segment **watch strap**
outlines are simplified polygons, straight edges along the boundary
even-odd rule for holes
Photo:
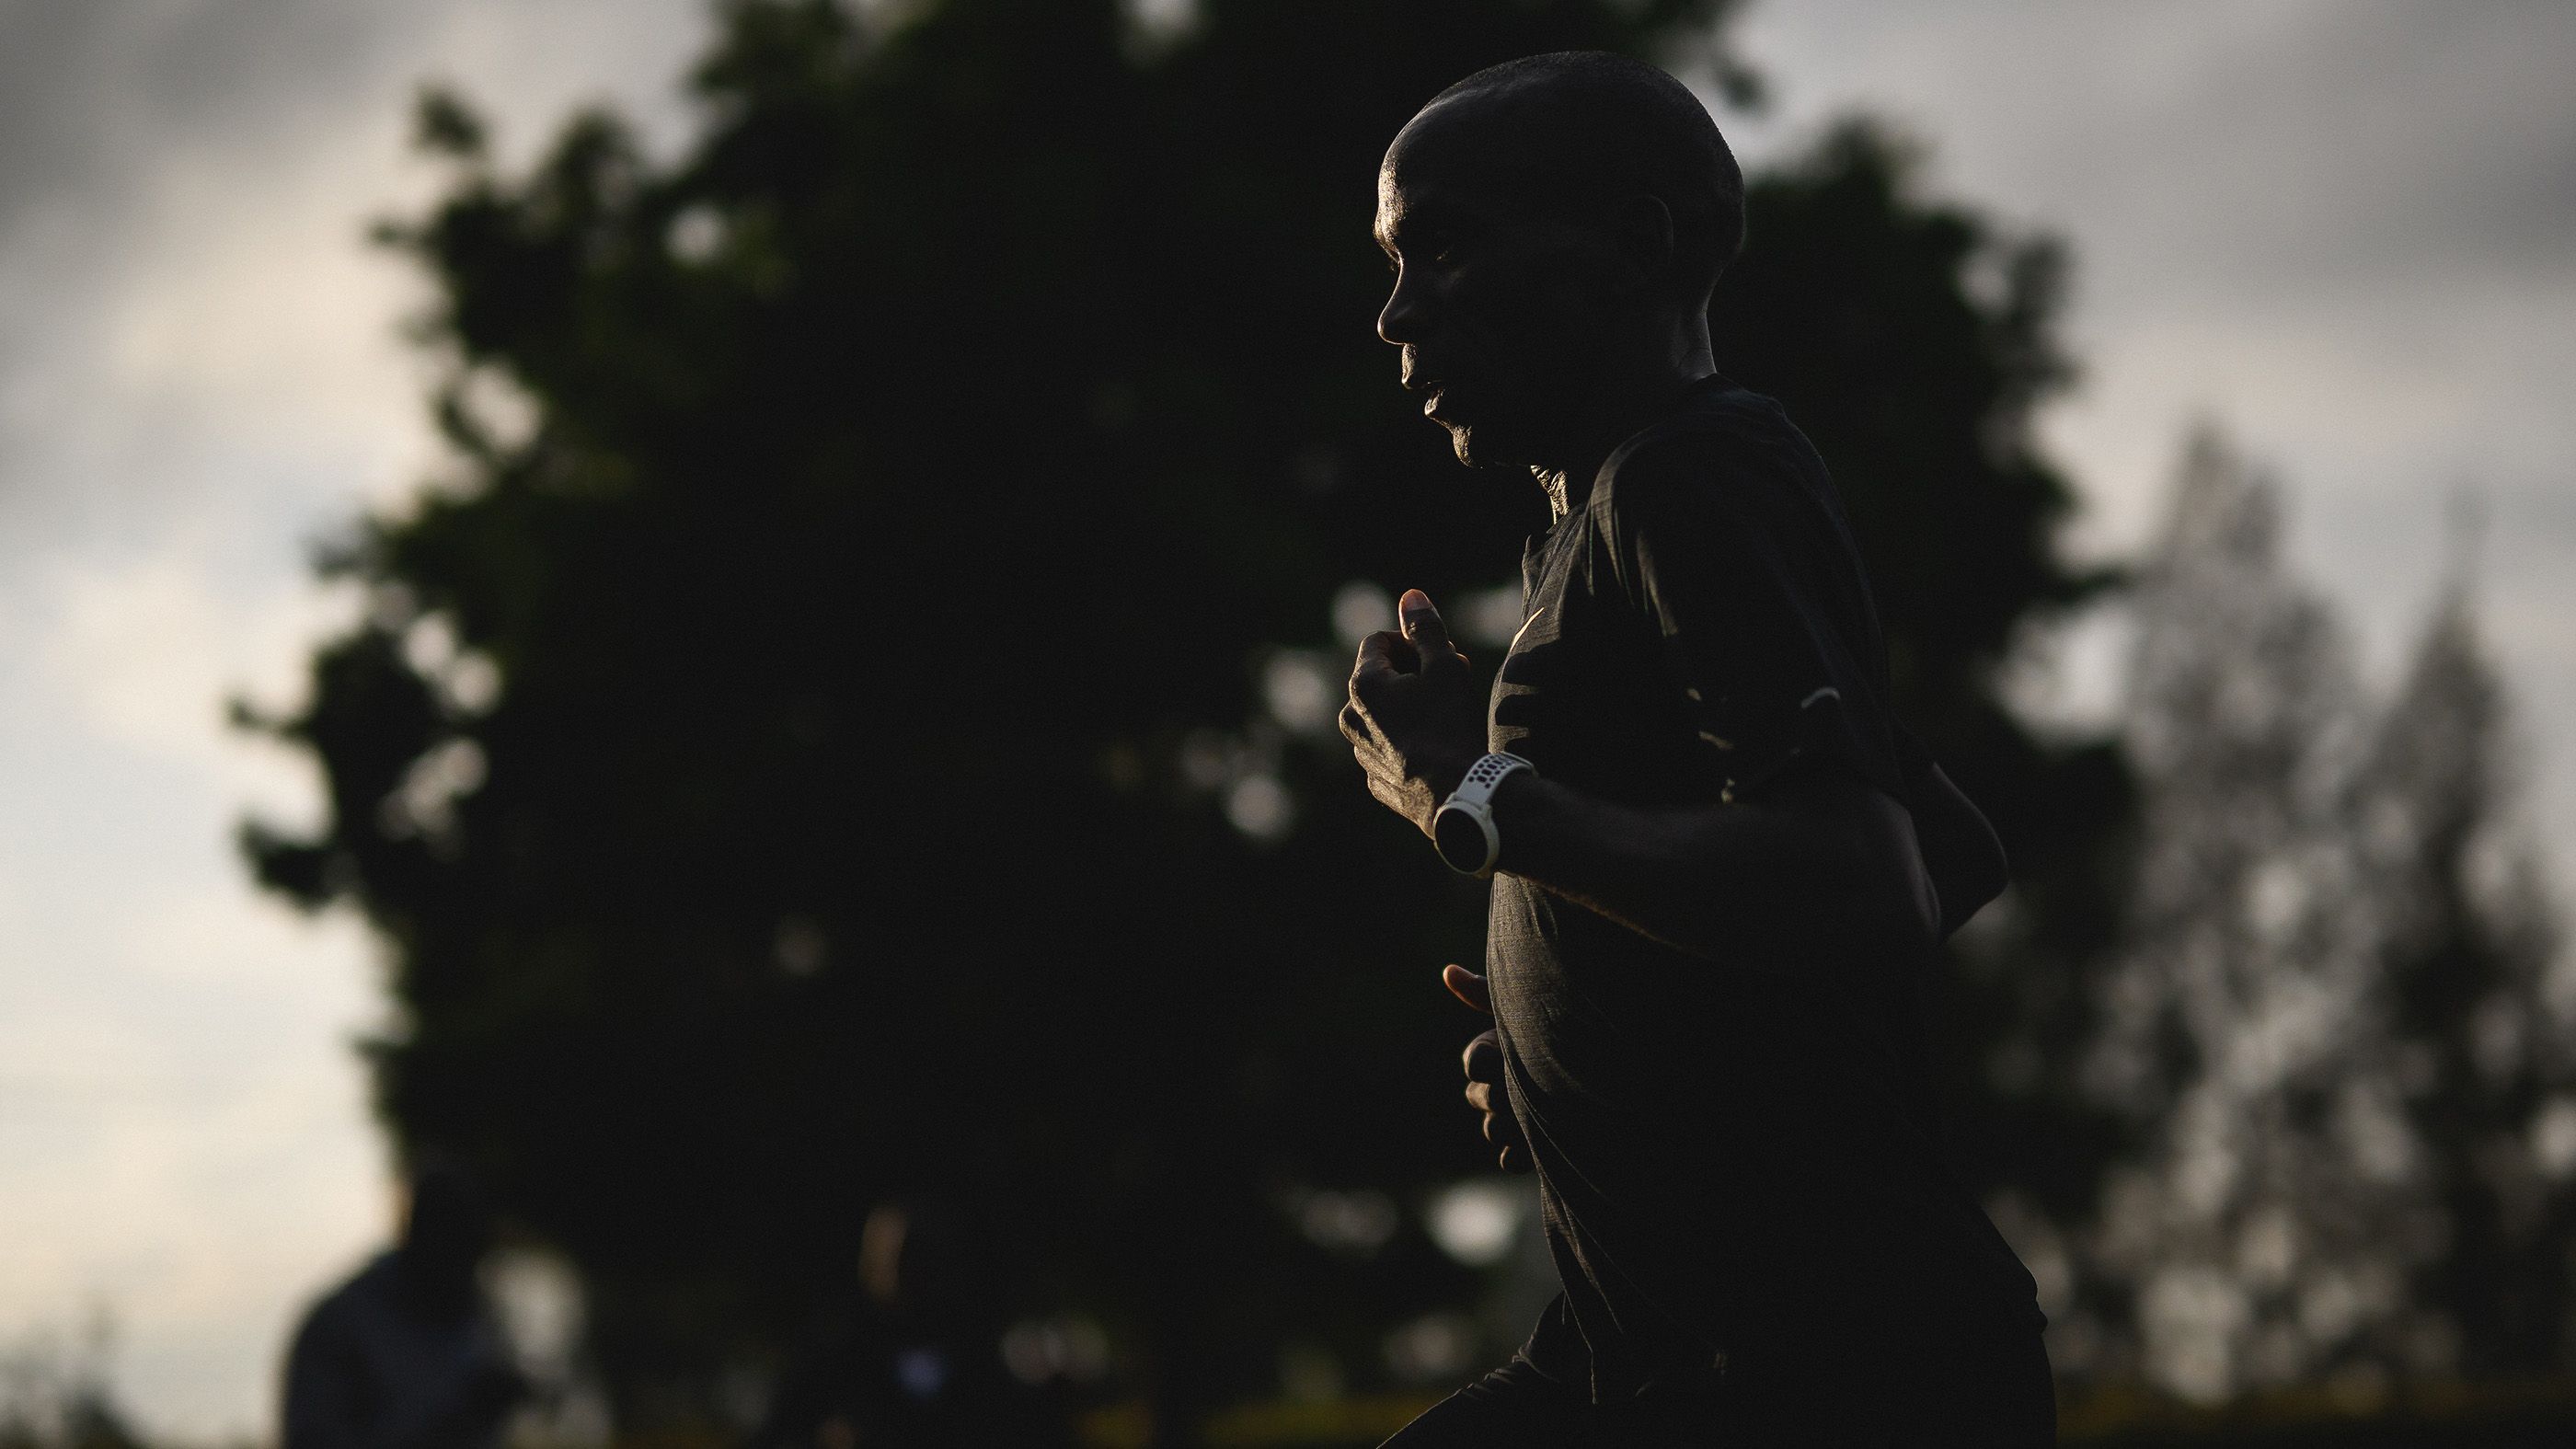
[[[1491,812],[1491,799],[1502,782],[1514,773],[1535,768],[1527,759],[1507,752],[1491,752],[1473,762],[1459,785],[1435,812],[1433,839],[1443,861],[1459,872],[1482,880],[1490,877],[1500,853],[1500,837]]]

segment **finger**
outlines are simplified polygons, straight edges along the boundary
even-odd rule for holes
[[[1489,1032],[1472,1040],[1462,1052],[1462,1065],[1468,1080],[1499,1084],[1503,1079],[1503,1053],[1493,1033]]]
[[[1355,692],[1363,679],[1385,674],[1410,674],[1419,668],[1419,655],[1415,646],[1403,636],[1391,631],[1378,631],[1367,636],[1360,644],[1352,677],[1352,687]]]
[[[1461,1002],[1480,1013],[1491,1015],[1492,1011],[1488,986],[1483,976],[1455,963],[1444,966],[1442,974],[1443,985]]]
[[[1346,704],[1339,712],[1337,719],[1342,735],[1356,747],[1366,745],[1370,742],[1366,719],[1356,704]]]
[[[1518,1175],[1525,1175],[1532,1171],[1532,1164],[1525,1144],[1513,1143],[1503,1147],[1498,1155],[1498,1164],[1504,1172]]]
[[[1413,588],[1404,594],[1399,604],[1399,613],[1405,637],[1415,648],[1424,670],[1466,665],[1465,659],[1450,640],[1444,622],[1426,593]]]
[[[1493,1084],[1482,1081],[1470,1081],[1464,1089],[1463,1095],[1469,1105],[1480,1112],[1491,1114],[1494,1110]]]

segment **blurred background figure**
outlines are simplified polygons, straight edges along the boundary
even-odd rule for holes
[[[467,1449],[496,1444],[513,1409],[528,1395],[528,1385],[508,1357],[502,1335],[481,1287],[479,1269],[493,1242],[492,1214],[476,1183],[460,1168],[435,1162],[415,1169],[408,1182],[400,1241],[314,1305],[295,1334],[286,1365],[282,1439],[285,1449]]]
[[[1006,1371],[1000,1353],[1002,1318],[991,1253],[953,1212],[926,1201],[882,1203],[865,1220],[855,1278],[844,1302],[827,1308],[783,1376],[764,1421],[751,1440],[755,1449],[850,1449],[860,1445],[905,1449],[1047,1449],[1072,1442],[1064,1416],[1053,1402]]]

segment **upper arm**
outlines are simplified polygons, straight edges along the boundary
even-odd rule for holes
[[[1864,581],[1839,524],[1781,457],[1756,443],[1706,433],[1666,440],[1622,464],[1609,503],[1613,563],[1630,607],[1656,639],[1671,687],[1737,797],[1756,791],[1791,769],[1832,764],[1896,798],[1905,793],[1884,701],[1884,668]]]
[[[1728,783],[1736,818],[1725,826],[1764,839],[1777,906],[1803,896],[1813,908],[1769,912],[1807,939],[1849,933],[1853,943],[1932,940],[1940,924],[1939,892],[1929,877],[1886,699],[1885,664],[1864,576],[1836,511],[1792,470],[1797,461],[1756,441],[1702,435],[1682,440],[1619,475],[1612,498],[1614,552],[1629,602],[1656,641],[1670,685]]]
[[[1783,878],[1775,883],[1775,914],[1805,937],[1856,947],[1893,942],[1925,943],[1939,938],[1942,910],[1938,889],[1927,873],[1913,818],[1900,800],[1848,770],[1808,769],[1784,774],[1762,791],[1750,810],[1735,810],[1736,816],[1768,816],[1781,843]],[[1808,909],[1776,910],[1802,894]]]

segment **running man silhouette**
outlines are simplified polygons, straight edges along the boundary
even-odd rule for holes
[[[1470,1095],[1508,1167],[1531,1167],[1562,1290],[1514,1359],[1409,1425],[1393,1447],[2053,1444],[2055,1408],[2032,1279],[1945,1164],[1917,1003],[1941,938],[2002,888],[2003,856],[1984,820],[1892,718],[1884,647],[1868,584],[1824,462],[1776,404],[1715,372],[1706,317],[1713,286],[1743,238],[1742,177],[1703,105],[1664,71],[1609,54],[1561,52],[1479,71],[1433,100],[1398,134],[1379,171],[1376,233],[1398,272],[1377,329],[1402,351],[1402,379],[1468,466],[1536,476],[1554,519],[1523,557],[1524,621],[1485,700],[1428,597],[1416,589],[1399,601],[1400,628],[1362,643],[1341,721],[1375,797],[1422,829],[1451,866],[1492,878],[1485,976],[1450,967],[1451,988],[1496,1019],[1469,1054]]]

